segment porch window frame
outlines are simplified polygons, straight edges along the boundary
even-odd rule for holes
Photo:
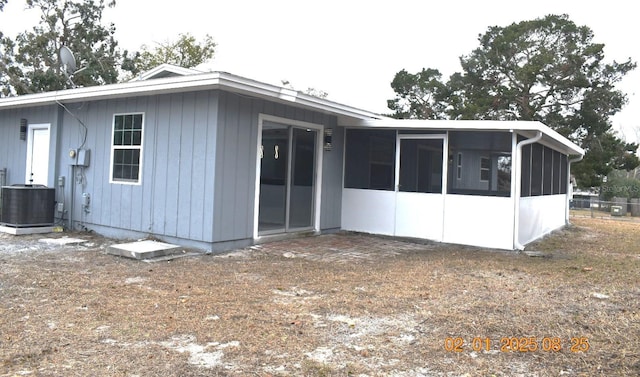
[[[398,130],[391,130],[345,127],[344,136],[343,180],[342,187],[348,189],[354,189],[384,191],[395,191],[397,147]],[[388,181],[383,185],[377,184],[376,179],[382,177]],[[388,170],[388,174],[375,174],[374,169]],[[390,153],[379,154],[377,147],[381,146]],[[351,171],[360,173],[355,178]],[[354,149],[358,149],[358,154],[354,154]]]
[[[401,144],[402,140],[442,140],[442,160],[441,183],[441,193],[433,192],[426,192],[421,194],[432,194],[445,195],[446,191],[448,171],[448,162],[447,158],[448,152],[448,132],[436,133],[420,134],[416,133],[412,134],[396,134],[395,157],[395,165],[394,172],[395,176],[394,185],[394,191],[397,193],[403,192],[400,188],[401,150]]]
[[[505,190],[491,189],[491,184],[496,174],[501,175],[496,165],[498,157],[503,156],[509,157],[511,162],[511,171],[513,171],[513,142],[512,131],[500,130],[448,130],[448,154],[449,167],[452,174],[447,181],[446,194],[451,195],[485,196],[490,197],[511,197],[513,190],[510,182]],[[466,167],[463,179],[457,179],[457,155],[469,152],[464,163]],[[476,134],[492,138],[481,142],[488,145],[483,147],[464,139],[471,137],[467,134]],[[458,188],[465,179],[472,179],[472,184],[480,184],[475,187],[466,183]],[[488,171],[488,179],[481,179],[482,171]],[[488,168],[482,168],[482,159],[489,162]],[[484,185],[488,188],[480,188],[479,185]],[[511,173],[508,178],[513,179]]]

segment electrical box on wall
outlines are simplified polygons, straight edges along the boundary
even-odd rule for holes
[[[77,164],[79,166],[89,167],[90,157],[90,150],[88,149],[79,149],[78,151]]]
[[[85,213],[90,213],[90,194],[88,193],[82,193],[82,207]]]
[[[90,162],[90,149],[71,149],[69,152],[69,156],[71,160],[71,165],[76,166],[88,167]]]
[[[90,205],[90,194],[88,193],[82,193],[82,206],[85,207],[89,207]]]

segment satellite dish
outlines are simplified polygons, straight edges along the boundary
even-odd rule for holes
[[[61,67],[67,76],[71,75],[75,73],[77,68],[75,58],[72,52],[69,48],[65,46],[61,46],[59,53]]]

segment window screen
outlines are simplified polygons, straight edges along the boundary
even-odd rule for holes
[[[544,147],[543,151],[543,195],[551,195],[553,186],[553,150],[547,147]]]
[[[521,197],[544,195],[567,194],[567,156],[553,149],[538,143],[523,146],[522,151]]]
[[[394,191],[395,173],[396,132],[392,130],[363,130],[347,129],[346,134],[345,175],[345,188],[351,188],[385,190]]]
[[[404,192],[442,193],[443,149],[443,139],[401,139],[400,143],[400,162],[399,185],[399,191]]]
[[[511,160],[512,134],[507,132],[451,131],[449,135],[449,173],[447,193],[453,194],[497,196],[510,196],[511,186]]]
[[[537,196],[542,195],[543,171],[543,151],[544,147],[540,144],[536,143],[532,144],[531,159],[531,181],[530,196]]]
[[[561,158],[562,154],[560,152],[553,150],[553,171],[552,194],[560,194],[561,180],[562,180],[561,173]]]
[[[567,156],[563,154],[561,157],[561,170],[560,177],[561,175],[560,186],[560,194],[567,194],[568,186],[568,176],[567,165],[568,163]]]
[[[529,144],[522,147],[521,175],[521,196],[526,197],[531,196],[531,155],[532,145]]]

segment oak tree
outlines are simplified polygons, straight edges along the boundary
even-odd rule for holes
[[[154,47],[143,45],[139,51],[131,53],[125,50],[123,66],[136,75],[141,72],[143,72],[165,63],[171,64],[186,68],[192,68],[204,63],[213,58],[217,44],[215,43],[210,35],[206,35],[202,41],[197,41],[194,35],[188,34],[180,34],[176,40],[159,43]]]
[[[74,54],[79,71],[73,76],[73,83],[78,86],[88,86],[115,83],[118,77],[119,54],[114,36],[115,25],[102,25],[102,13],[106,6],[116,6],[114,0],[105,5],[104,1],[85,0],[81,1],[63,0],[26,0],[27,9],[37,9],[40,13],[39,23],[33,29],[19,33],[14,39],[7,36],[0,36],[0,81],[1,91],[3,96],[43,92],[68,88],[73,85],[63,72],[59,56],[60,46],[67,46]]]
[[[604,44],[594,42],[594,33],[586,26],[578,26],[565,15],[550,15],[543,18],[511,24],[505,27],[495,26],[489,27],[486,33],[479,36],[480,46],[460,59],[462,71],[452,75],[447,83],[433,82],[429,89],[435,100],[431,108],[437,112],[437,116],[456,119],[533,120],[542,122],[587,150],[584,161],[575,165],[573,171],[581,187],[599,186],[602,177],[615,169],[633,169],[640,164],[636,152],[638,144],[625,142],[612,129],[611,117],[627,103],[627,96],[615,87],[625,75],[636,67],[636,63],[628,59],[623,62],[606,62],[604,58]],[[396,90],[396,100],[422,96],[419,80],[413,80],[419,90],[411,89],[410,94]],[[412,117],[426,117],[417,113],[408,113]],[[397,108],[389,107],[399,115],[403,115]]]
[[[391,115],[396,118],[435,119],[444,119],[445,116],[444,111],[446,105],[441,99],[445,90],[445,86],[441,81],[442,74],[436,69],[423,69],[419,72],[414,74],[410,73],[403,69],[396,74],[391,85],[396,94],[395,98],[387,101],[388,107],[395,112]]]

